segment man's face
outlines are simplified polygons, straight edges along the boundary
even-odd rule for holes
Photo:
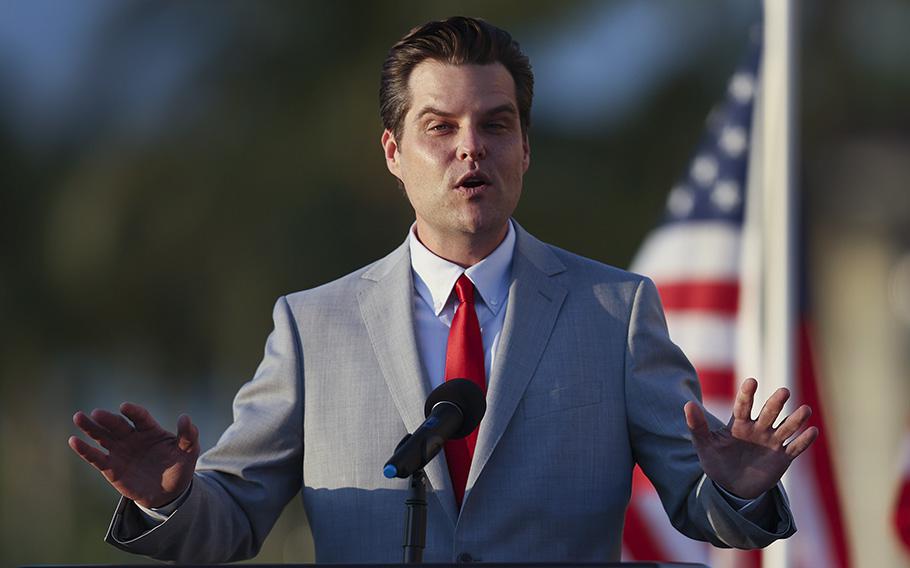
[[[501,63],[485,65],[452,65],[426,59],[414,68],[409,79],[410,107],[404,119],[401,140],[396,140],[390,131],[383,132],[382,141],[389,170],[402,181],[409,200],[416,213],[418,237],[430,248],[449,239],[479,238],[486,239],[505,236],[508,220],[518,203],[522,188],[522,178],[529,165],[529,145],[521,130],[513,78]]]

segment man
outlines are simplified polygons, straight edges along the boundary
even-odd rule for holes
[[[242,387],[234,402],[234,421],[214,448],[199,459],[198,431],[187,416],[179,418],[176,436],[162,429],[143,408],[125,402],[120,415],[100,410],[73,416],[77,426],[108,450],[107,454],[72,436],[69,444],[123,495],[106,539],[125,550],[181,562],[224,562],[254,556],[284,505],[300,490],[311,523],[318,562],[396,562],[399,558],[407,480],[383,478],[383,464],[404,434],[420,426],[424,400],[433,387],[452,377],[466,377],[486,389],[487,412],[478,430],[465,441],[451,445],[425,468],[430,485],[426,561],[617,561],[633,465],[638,462],[656,485],[673,524],[685,534],[723,546],[760,547],[796,531],[779,480],[791,461],[811,444],[818,431],[802,430],[810,410],[803,406],[773,428],[788,395],[781,389],[768,400],[756,421],[749,417],[757,384],[747,380],[738,396],[729,427],[702,413],[694,370],[669,339],[655,288],[648,279],[585,259],[537,241],[512,220],[530,158],[528,135],[533,79],[528,61],[506,32],[477,19],[453,18],[415,28],[392,48],[384,66],[380,99],[384,130],[381,140],[388,169],[401,182],[417,218],[404,244],[384,258],[335,282],[279,299],[274,312],[275,326],[254,379]]]

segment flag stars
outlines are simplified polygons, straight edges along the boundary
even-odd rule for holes
[[[735,180],[725,179],[719,181],[714,187],[710,196],[710,200],[717,208],[726,213],[731,212],[741,204],[742,200],[740,185]]]
[[[741,68],[729,81],[726,100],[711,111],[704,137],[686,172],[671,191],[667,199],[664,217],[664,223],[679,223],[709,221],[742,222],[746,201],[746,164],[751,145],[750,132],[753,103],[758,93],[758,76],[755,70],[756,60],[752,53],[749,70]]]
[[[748,144],[746,133],[744,128],[740,126],[730,125],[724,127],[720,135],[719,143],[720,147],[730,158],[739,158],[745,150]]]
[[[709,154],[703,154],[696,157],[692,164],[691,173],[692,178],[701,186],[706,188],[711,186],[716,180],[718,173],[718,163],[716,158]]]
[[[753,98],[755,91],[755,78],[753,74],[748,72],[738,72],[732,78],[729,85],[729,93],[738,103],[743,104],[747,103]]]
[[[668,197],[667,208],[670,214],[675,217],[680,218],[688,216],[695,206],[695,199],[691,190],[687,187],[683,185],[677,185],[671,191]]]

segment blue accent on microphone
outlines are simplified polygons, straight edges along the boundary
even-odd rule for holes
[[[389,479],[393,478],[397,476],[397,467],[391,464],[387,464],[383,470],[383,474]]]

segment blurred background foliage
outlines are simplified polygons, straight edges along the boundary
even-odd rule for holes
[[[230,398],[254,370],[270,326],[271,307],[277,296],[335,279],[385,254],[403,240],[413,215],[381,159],[377,102],[379,68],[390,45],[413,25],[459,12],[486,18],[512,32],[532,58],[537,75],[531,166],[516,219],[545,241],[611,264],[626,266],[643,236],[660,216],[665,196],[696,147],[708,109],[719,99],[761,10],[757,1],[545,1],[381,2],[212,1],[0,0],[0,491],[0,564],[55,562],[137,562],[100,541],[114,505],[114,492],[66,447],[72,412],[132,400],[145,404],[167,425],[185,411],[202,425],[204,447],[210,446],[230,420]],[[801,115],[805,202],[825,200],[825,164],[840,141],[871,135],[907,148],[909,79],[907,67],[909,11],[905,2],[883,0],[861,3],[802,1]],[[262,562],[304,561],[312,557],[301,506],[294,502],[257,559]]]

